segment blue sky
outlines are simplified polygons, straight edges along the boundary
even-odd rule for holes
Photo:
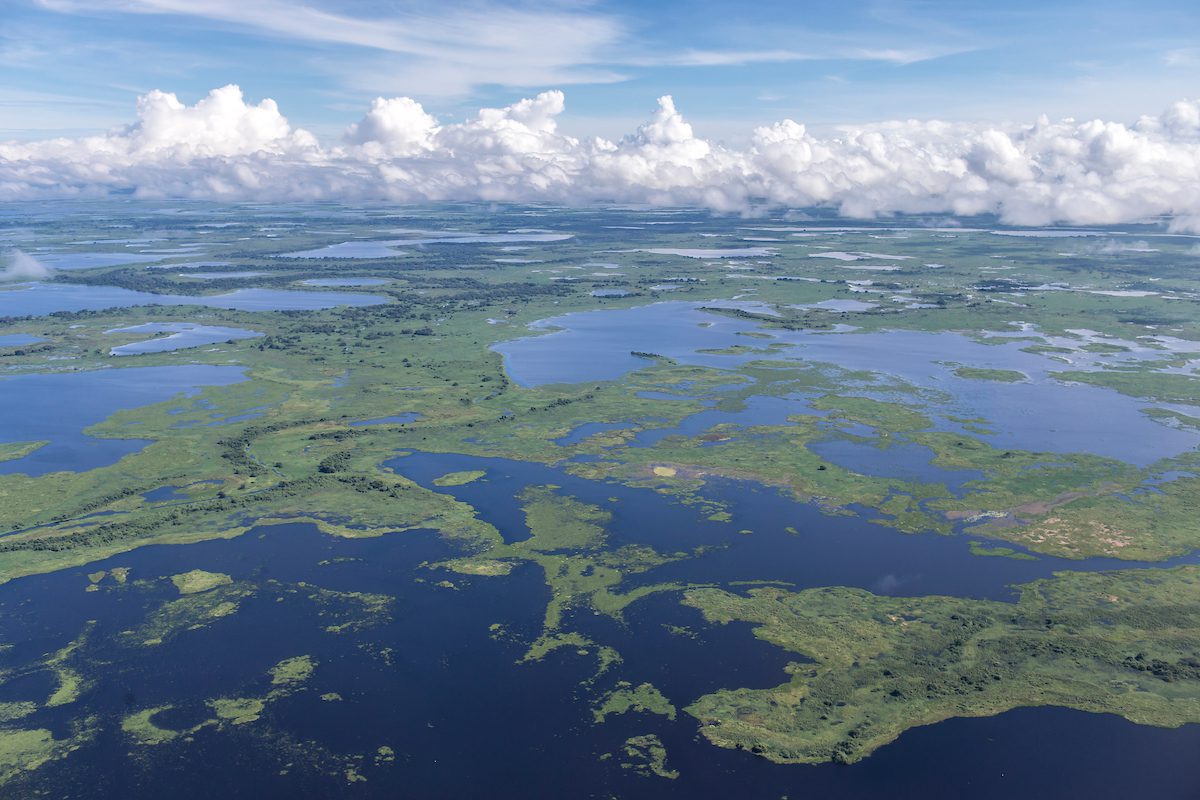
[[[1130,121],[1200,92],[1200,5],[1176,0],[1064,2],[778,2],[736,3],[701,0],[653,2],[410,2],[378,0],[0,0],[0,139],[26,139],[100,131],[132,120],[135,97],[157,87],[193,103],[213,87],[237,82],[250,99],[275,98],[289,121],[331,138],[357,119],[375,96],[411,96],[444,121],[461,119],[482,105],[503,105],[542,89],[560,88],[568,94],[562,130],[617,137],[644,120],[659,95],[671,94],[701,135],[734,141],[755,126],[788,117],[815,126],[899,118],[1027,121],[1044,112],[1052,117],[1100,117]]]

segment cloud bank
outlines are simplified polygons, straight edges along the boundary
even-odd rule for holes
[[[729,148],[698,137],[667,95],[652,116],[634,132],[617,141],[565,136],[556,129],[566,101],[560,91],[549,91],[502,108],[482,109],[474,119],[444,126],[411,98],[378,99],[338,143],[324,145],[306,131],[292,127],[271,99],[252,104],[231,84],[188,107],[172,94],[154,91],[138,100],[137,122],[102,136],[0,144],[0,200],[102,196],[118,190],[149,198],[176,197],[237,200],[468,201],[693,205],[734,213],[760,206],[831,207],[852,218],[903,213],[997,214],[1012,225],[1111,224],[1170,214],[1177,230],[1200,232],[1200,101],[1183,101],[1134,123],[1039,119],[1031,125],[1011,128],[935,121],[899,121],[844,128],[820,138],[792,119],[756,129],[744,148]]]

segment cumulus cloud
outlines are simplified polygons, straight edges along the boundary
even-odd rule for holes
[[[17,281],[29,281],[49,278],[52,274],[52,270],[38,260],[18,249],[13,249],[4,254],[0,262],[4,266],[0,273],[0,282]]]
[[[601,202],[696,205],[732,212],[758,207],[833,207],[848,216],[869,217],[898,213],[998,214],[1013,225],[1110,224],[1167,215],[1175,231],[1200,231],[1200,101],[1180,101],[1161,113],[1132,123],[1040,119],[1029,125],[1007,127],[933,121],[897,121],[843,128],[828,136],[816,136],[792,119],[757,128],[744,148],[731,148],[700,138],[667,95],[646,123],[623,139],[577,138],[560,134],[557,123],[566,106],[563,93],[551,90],[502,108],[487,108],[462,123],[441,124],[412,98],[378,98],[337,144],[322,144],[306,131],[292,127],[271,99],[249,104],[237,87],[226,85],[190,107],[163,91],[141,97],[135,123],[100,137],[0,144],[0,199],[102,195],[120,189],[142,196],[264,200],[535,201],[576,204]]]

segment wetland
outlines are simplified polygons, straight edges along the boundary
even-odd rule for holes
[[[57,797],[263,796],[467,797],[490,785],[498,796],[687,797],[1196,796],[1200,772],[1200,311],[1194,242],[1149,224],[1081,232],[1090,236],[1155,238],[1154,249],[1062,255],[1061,231],[1012,231],[988,219],[907,218],[848,226],[836,218],[739,220],[696,211],[453,206],[385,208],[177,203],[168,218],[153,201],[132,201],[118,220],[99,202],[42,203],[20,220],[21,248],[60,271],[48,281],[0,287],[0,794]],[[223,234],[197,251],[195,231],[220,223]]]

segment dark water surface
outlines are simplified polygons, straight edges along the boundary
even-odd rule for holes
[[[1200,552],[1166,562],[1139,562],[1105,558],[1071,560],[1040,555],[1036,560],[979,557],[971,554],[968,535],[947,536],[933,533],[904,534],[869,521],[877,514],[864,508],[862,516],[829,515],[813,504],[797,502],[774,489],[750,482],[708,479],[702,496],[723,504],[733,517],[729,523],[710,520],[706,510],[683,504],[653,490],[583,479],[559,468],[528,462],[445,453],[414,452],[385,462],[394,471],[434,491],[447,494],[472,505],[481,518],[495,525],[507,542],[529,537],[518,494],[529,486],[557,486],[560,493],[600,507],[613,514],[607,529],[612,547],[633,543],[652,545],[660,553],[689,552],[702,545],[710,548],[698,557],[672,562],[628,579],[632,585],[674,582],[726,584],[737,581],[785,581],[796,589],[835,585],[860,587],[883,595],[914,596],[935,594],[1015,601],[1011,585],[1049,577],[1061,570],[1099,570],[1200,563]],[[458,486],[437,486],[432,481],[448,472],[485,470],[484,478]]]
[[[454,549],[428,532],[412,532],[358,540],[334,539],[303,523],[256,528],[239,538],[190,545],[152,546],[83,568],[21,579],[0,587],[0,638],[17,646],[0,653],[0,665],[15,666],[64,646],[96,619],[85,648],[91,685],[79,702],[98,718],[102,733],[71,757],[42,771],[39,786],[51,797],[191,798],[730,797],[1193,797],[1200,784],[1200,725],[1168,730],[1137,726],[1118,718],[1056,709],[1024,709],[991,718],[952,721],[911,731],[856,766],[781,766],[743,752],[718,749],[699,738],[694,718],[626,714],[596,726],[591,719],[593,658],[559,650],[541,662],[517,664],[527,642],[537,635],[548,594],[537,567],[520,566],[504,578],[455,578],[459,590],[440,588],[422,564],[455,555]],[[621,678],[653,682],[679,707],[722,686],[769,686],[784,680],[783,666],[796,657],[755,639],[746,625],[710,626],[671,595],[657,595],[631,606],[626,626],[601,617],[570,623],[622,652]],[[119,731],[119,719],[140,709],[174,705],[158,722],[187,725],[205,717],[204,700],[270,689],[265,673],[275,662],[307,654],[318,664],[305,688],[270,705],[262,720],[250,726],[200,730],[191,740],[133,749]],[[178,596],[164,576],[196,568],[225,573],[258,587],[236,613],[148,648],[124,643],[118,633],[136,626],[157,604]],[[393,618],[363,630],[331,635],[324,607],[305,599],[313,587],[394,595]],[[649,733],[661,737],[678,780],[642,777],[599,755],[619,751],[625,737]],[[54,689],[49,674],[36,671],[2,686],[4,700],[37,699]],[[340,764],[385,745],[395,750],[396,762],[376,766],[368,756],[358,768],[366,782],[347,785]],[[88,593],[86,571],[130,567],[130,586]],[[64,735],[77,706],[39,711],[25,722]],[[415,473],[462,464],[419,455],[407,457]],[[687,625],[700,633],[696,639],[664,633],[665,623]],[[613,527],[631,538],[655,538],[651,532],[624,533],[629,520],[621,517]],[[489,625],[503,623],[507,636],[491,638]],[[321,700],[328,691],[342,695],[340,703]],[[506,493],[510,484],[497,481],[493,491]]]

